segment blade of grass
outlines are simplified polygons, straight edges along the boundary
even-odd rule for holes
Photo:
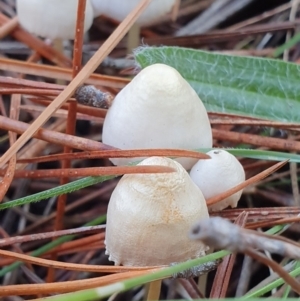
[[[273,53],[273,57],[277,58],[278,57],[283,54],[285,50],[289,49],[296,45],[300,40],[300,33],[298,33],[293,36],[293,37],[283,44],[281,46],[277,47]]]
[[[102,176],[100,177],[88,177],[74,181],[70,183],[63,185],[44,191],[28,196],[11,201],[6,203],[0,204],[0,210],[14,207],[24,205],[30,203],[35,202],[62,194],[69,193],[86,187],[109,180],[114,178],[116,176]]]
[[[259,297],[266,294],[267,293],[281,285],[285,283],[285,281],[281,278],[280,278],[276,280],[258,290],[245,295],[244,298],[245,299],[250,299]],[[288,274],[292,275],[290,276],[296,277],[300,275],[300,268],[297,268]]]
[[[300,155],[289,153],[261,150],[245,149],[231,148],[225,148],[225,150],[236,156],[241,157],[256,159],[263,160],[278,161],[282,161],[289,160],[289,162],[295,162],[300,163],[299,161],[300,159]],[[205,152],[204,150],[201,151]]]

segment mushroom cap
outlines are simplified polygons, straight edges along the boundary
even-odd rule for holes
[[[208,148],[212,147],[212,133],[210,124],[206,110],[202,102],[196,93],[186,80],[181,76],[177,70],[169,66],[162,64],[154,64],[144,69],[124,88],[120,91],[114,100],[106,116],[103,127],[103,143],[122,149],[143,149],[150,148],[187,149]],[[182,158],[177,160],[188,170],[197,162],[197,159],[191,158]],[[122,165],[127,164],[131,161],[140,160],[140,158],[132,158],[130,159],[112,159],[111,161],[116,165]]]
[[[94,10],[94,15],[95,17],[103,14],[107,16],[120,22],[137,6],[140,1],[141,0],[91,0]],[[145,25],[149,23],[171,11],[176,1],[177,0],[153,0],[139,18],[136,23],[141,25]]]
[[[77,13],[78,0],[17,0],[16,3],[17,13],[20,24],[28,31],[39,36],[54,39],[58,38],[61,39],[74,39],[75,34]],[[89,29],[93,21],[93,11],[90,0],[87,0],[86,5],[84,28],[85,33]]]
[[[177,171],[172,173],[124,175],[117,185],[112,194],[108,206],[106,232],[106,252],[109,256],[109,260],[114,261],[116,265],[137,266],[167,265],[173,262],[179,262],[203,256],[208,248],[204,245],[190,240],[188,234],[190,227],[199,219],[208,218],[208,213],[206,203],[200,190],[191,180],[188,174],[180,164],[168,158],[150,157],[143,161],[138,165],[160,165],[173,167]]]
[[[224,150],[212,150],[207,153],[211,158],[206,160],[199,160],[192,168],[190,172],[190,177],[201,190],[206,200],[219,194],[245,181],[245,173],[243,167],[236,157]],[[236,207],[239,200],[242,194],[242,189],[236,193],[217,203],[209,206],[209,211],[219,211],[229,206],[233,208]]]

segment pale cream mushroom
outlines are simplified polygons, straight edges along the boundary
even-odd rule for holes
[[[141,162],[140,165],[161,165],[173,167],[177,171],[172,173],[124,175],[115,188],[111,196],[108,207],[105,244],[106,244],[106,252],[109,256],[109,260],[113,261],[116,265],[135,266],[146,266],[167,265],[174,262],[180,262],[199,257],[204,255],[207,247],[189,239],[187,234],[191,226],[199,219],[208,218],[208,213],[205,200],[199,188],[193,183],[188,174],[180,164],[168,158],[156,157],[150,157]]]
[[[210,150],[207,154],[212,158],[205,160],[199,160],[192,168],[190,172],[190,177],[201,190],[206,200],[226,191],[227,190],[245,181],[245,174],[244,169],[240,162],[236,158],[235,156],[224,150],[215,150]],[[229,206],[233,208],[236,207],[239,200],[242,194],[242,189],[234,194],[219,202],[210,206],[209,207],[209,211],[219,211]]]
[[[94,15],[97,16],[104,14],[105,15],[120,22],[137,6],[140,0],[91,0],[94,10]],[[136,22],[140,25],[146,25],[149,23],[171,11],[174,5],[177,0],[153,0],[142,14]]]
[[[175,5],[178,0],[152,0],[152,1],[141,15],[136,22],[131,28],[128,33],[127,42],[127,50],[129,54],[130,52],[140,44],[140,26],[144,26],[152,22],[171,11]],[[101,15],[105,15],[117,21],[121,22],[138,4],[142,0],[91,0],[94,9],[94,13],[95,17]]]
[[[212,134],[210,124],[206,110],[202,102],[196,93],[186,80],[181,76],[177,70],[169,66],[162,64],[154,64],[144,69],[124,88],[120,91],[114,100],[112,105],[108,111],[104,122],[102,139],[104,143],[121,149],[172,148],[188,149],[207,148],[212,148]],[[197,159],[191,158],[181,158],[177,160],[187,169],[190,169]],[[131,161],[138,160],[138,158],[130,159],[112,159],[111,161],[116,165],[124,165]]]
[[[17,15],[20,23],[26,30],[36,35],[53,39],[74,39],[75,35],[76,22],[77,14],[78,0],[16,0]],[[84,31],[88,30],[92,24],[93,20],[93,9],[89,0],[87,0],[86,5]]]

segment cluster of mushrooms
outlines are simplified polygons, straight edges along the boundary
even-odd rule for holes
[[[118,265],[135,266],[150,266],[165,265],[204,256],[209,247],[196,241],[190,240],[187,235],[191,227],[196,221],[210,217],[208,211],[219,211],[229,206],[236,207],[242,191],[238,192],[207,209],[206,200],[235,186],[245,180],[244,168],[235,157],[224,150],[213,150],[207,153],[211,159],[197,161],[193,158],[178,158],[174,160],[168,158],[156,157],[145,158],[139,165],[160,165],[172,167],[177,171],[172,173],[124,175],[111,195],[108,209],[106,235],[106,251],[111,261]],[[104,122],[102,139],[104,143],[120,149],[142,149],[153,148],[186,149],[212,148],[212,132],[206,109],[196,93],[174,68],[161,64],[155,64],[144,69],[117,95],[108,111]],[[17,11],[20,24],[29,31],[40,36],[55,39],[73,39],[75,34],[78,0],[16,0]],[[137,5],[140,0],[86,0],[84,31],[86,32],[92,24],[94,18],[102,14],[121,22],[129,12]],[[140,25],[145,25],[171,10],[177,0],[153,0],[137,22]],[[116,165],[124,165],[141,158],[122,159],[112,158],[111,161]]]
[[[209,211],[217,211],[229,207],[236,207],[242,190],[208,208],[205,201],[245,181],[245,172],[239,161],[232,155],[224,150],[213,149],[207,153],[211,159],[199,160],[192,158],[178,158],[174,160],[163,157],[150,157],[143,160],[139,165],[160,165],[172,167],[177,172],[169,173],[124,175],[112,193],[108,207],[106,233],[106,252],[110,260],[118,265],[135,266],[148,266],[165,265],[204,256],[209,247],[188,238],[188,231],[197,220],[209,218]],[[104,122],[102,138],[104,143],[120,149],[143,149],[160,148],[187,149],[212,148],[212,132],[206,109],[197,94],[185,79],[172,67],[162,64],[154,64],[144,69],[124,88],[117,95],[108,111]],[[124,165],[141,158],[121,159],[111,158],[114,165]]]
[[[34,34],[52,39],[74,39],[77,15],[78,0],[16,0],[17,15],[20,23],[25,29]],[[91,27],[94,18],[104,15],[120,22],[133,10],[140,0],[86,0],[84,31],[85,32]],[[141,26],[146,25],[161,16],[171,11],[177,0],[153,0],[137,21],[137,24]]]

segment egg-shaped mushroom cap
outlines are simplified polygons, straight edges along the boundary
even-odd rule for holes
[[[78,0],[17,0],[16,5],[17,13],[20,24],[28,31],[39,36],[54,39],[74,39],[75,34],[77,14]],[[86,5],[84,28],[84,32],[88,30],[92,24],[93,20],[93,11],[90,0],[87,0]]]
[[[97,16],[104,14],[105,15],[120,22],[137,6],[140,1],[141,0],[91,0],[94,10],[94,15]],[[146,25],[149,23],[171,11],[176,1],[177,0],[153,0],[146,9],[138,19],[137,23],[141,25]]]
[[[235,156],[224,150],[212,150],[207,153],[211,158],[206,160],[199,160],[192,168],[190,172],[190,177],[201,190],[206,200],[226,191],[227,190],[245,181],[245,174],[244,169],[240,162],[236,158]],[[236,207],[239,200],[242,194],[242,189],[236,193],[217,203],[209,206],[209,211],[219,211],[229,206],[233,208]]]
[[[191,180],[188,174],[180,164],[168,158],[156,157],[149,157],[138,165],[160,165],[174,167],[177,172],[169,173],[124,175],[117,185],[112,194],[108,206],[105,245],[106,243],[106,252],[109,256],[109,260],[114,261],[116,265],[135,266],[144,266],[165,265],[175,262],[179,262],[203,256],[208,248],[199,242],[191,241],[188,237],[189,229],[197,220],[208,217],[208,213],[206,203],[200,190]]]
[[[144,69],[124,88],[120,91],[114,100],[106,116],[103,127],[103,134],[102,139],[104,143],[121,149],[172,148],[188,149],[207,148],[212,147],[212,134],[210,124],[206,110],[202,102],[196,93],[185,79],[181,76],[177,70],[169,66],[162,64],[154,64]],[[198,160],[191,157],[177,160],[187,169],[190,169]],[[116,165],[122,165],[127,164],[131,161],[140,160],[137,158],[129,159],[112,159],[111,161]]]

